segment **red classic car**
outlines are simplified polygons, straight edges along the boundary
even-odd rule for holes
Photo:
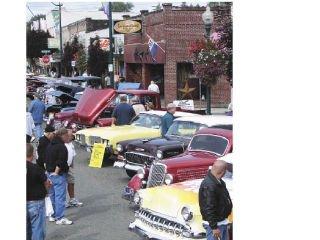
[[[149,102],[152,102],[155,107],[154,110],[166,110],[163,108],[161,108],[161,103],[159,94],[157,92],[145,90],[121,90],[117,91],[112,89],[98,89],[86,88],[74,111],[69,111],[57,114],[55,116],[53,123],[56,129],[62,126],[71,129],[75,132],[81,129],[91,127],[96,127],[111,126],[111,115],[113,110],[120,100],[120,96],[124,94],[127,95],[128,103],[133,97],[137,97],[142,104],[145,105]],[[184,110],[176,108],[181,111],[204,114],[204,111],[199,110],[197,111]]]
[[[151,187],[180,182],[188,180],[203,178],[207,173],[208,167],[212,165],[216,159],[227,154],[232,152],[233,141],[232,130],[213,128],[206,128],[198,131],[192,138],[186,151],[178,156],[154,162],[150,169],[142,168],[138,170],[137,174],[133,177],[125,188],[122,197],[130,201],[133,199],[135,192],[141,188]]]

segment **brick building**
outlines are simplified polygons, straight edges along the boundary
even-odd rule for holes
[[[142,20],[143,32],[136,34],[125,34],[124,41],[124,51],[125,73],[126,81],[135,82],[141,82],[144,88],[147,88],[151,80],[155,80],[159,86],[161,93],[164,97],[166,104],[177,99],[181,99],[182,94],[179,89],[184,88],[187,81],[190,88],[197,88],[191,93],[196,105],[199,103],[200,92],[199,85],[199,81],[193,73],[191,60],[187,53],[191,43],[205,35],[205,30],[202,15],[205,11],[205,7],[176,7],[171,4],[163,4],[162,10],[152,12],[142,11],[140,15],[131,17],[123,15],[124,19],[137,20]],[[216,85],[211,88],[211,102],[216,106],[225,106],[230,103],[231,97],[231,91],[229,83],[223,77],[218,80]],[[230,14],[230,7],[226,6],[218,6],[210,9],[214,14],[214,22],[212,28],[212,33],[225,14]],[[156,64],[153,63],[148,46],[147,36],[149,36],[161,47],[156,50]],[[202,100],[206,92],[203,85],[201,89]],[[205,105],[205,100],[201,102]]]

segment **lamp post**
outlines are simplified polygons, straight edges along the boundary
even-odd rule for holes
[[[59,4],[56,4],[52,2],[52,4],[59,7],[59,29],[60,45],[60,56],[59,69],[59,73],[58,77],[61,77],[62,73],[62,60],[63,56],[62,43],[62,34],[61,17],[61,6],[63,6],[63,4],[59,2]]]
[[[210,10],[210,7],[208,6],[207,5],[206,10],[202,15],[202,17],[205,27],[206,33],[206,37],[209,42],[210,40],[210,32],[213,21],[213,14]],[[211,88],[208,84],[206,87],[206,93],[207,111],[207,115],[211,115],[211,95]]]
[[[113,60],[113,29],[112,12],[112,4],[113,3],[109,2],[109,37],[109,63],[108,68],[110,76],[110,80],[111,88],[114,88],[114,77]]]

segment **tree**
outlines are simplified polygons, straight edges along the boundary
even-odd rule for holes
[[[80,47],[79,42],[77,36],[74,36],[73,41],[72,39],[71,45],[68,41],[64,48],[63,53],[63,59],[62,63],[65,70],[65,75],[68,76],[72,75],[72,67],[71,63],[74,59],[75,56],[74,55],[79,51]]]
[[[26,23],[26,27],[27,31],[31,31],[31,26],[34,20],[35,21],[36,21],[42,18],[46,19],[46,15],[42,14],[39,14],[34,16]]]
[[[153,11],[157,11],[162,9],[162,5],[159,3],[155,6],[153,6]]]
[[[83,72],[87,70],[87,63],[85,51],[81,48],[78,52],[74,54],[75,59],[76,63],[76,67],[78,70],[80,75],[82,75]]]
[[[112,2],[111,6],[112,12],[130,12],[134,6],[133,3],[129,2]],[[99,11],[103,11],[104,9],[105,8],[101,7],[100,6]]]
[[[88,59],[87,66],[88,74],[90,74],[101,77],[103,73],[107,72],[108,60],[108,52],[105,51],[101,49],[99,42],[99,38],[97,35],[95,38],[90,40],[90,44],[88,48],[88,53],[89,57]]]
[[[51,37],[49,33],[48,32],[40,31],[35,31],[31,30],[33,31],[27,31],[27,37],[26,35],[27,41],[26,40],[27,47],[26,45],[27,51],[27,58],[31,58],[30,59],[42,57],[45,54],[41,53],[41,50],[47,50],[48,48],[48,38],[50,38]]]

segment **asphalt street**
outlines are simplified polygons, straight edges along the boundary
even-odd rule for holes
[[[140,239],[136,234],[129,231],[128,226],[134,217],[134,210],[128,206],[128,202],[121,198],[121,192],[129,180],[124,170],[113,168],[111,162],[102,168],[93,168],[88,166],[90,154],[76,146],[75,143],[77,156],[75,158],[75,174],[76,178],[75,191],[75,197],[85,204],[81,207],[75,207],[67,208],[64,216],[73,221],[72,225],[61,226],[47,221],[47,235],[46,239],[53,240],[133,240]],[[69,198],[67,193],[67,200]]]

